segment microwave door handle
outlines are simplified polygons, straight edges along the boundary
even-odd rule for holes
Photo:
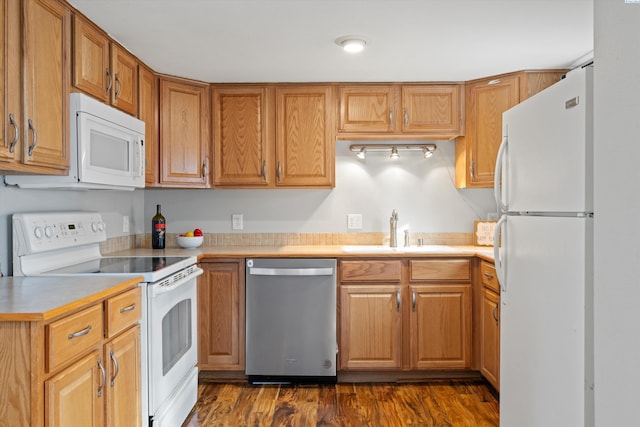
[[[138,151],[137,149],[138,155],[138,167],[137,176],[143,176],[145,172],[145,154],[144,141],[143,139],[139,139],[137,143],[138,147]]]

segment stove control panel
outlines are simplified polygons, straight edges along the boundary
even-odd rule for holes
[[[106,226],[100,214],[95,212],[51,212],[47,213],[28,213],[14,214],[12,219],[13,229],[13,250],[14,256],[28,255],[60,249],[98,243],[106,241]]]

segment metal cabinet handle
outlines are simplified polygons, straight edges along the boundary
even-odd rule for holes
[[[113,351],[110,351],[110,356],[114,369],[114,373],[111,379],[110,383],[111,387],[114,387],[115,380],[118,375],[119,371],[119,366]]]
[[[397,312],[400,312],[401,300],[401,294],[399,289],[396,293],[396,308]]]
[[[279,161],[277,162],[276,177],[278,182],[282,181],[281,180],[281,162]]]
[[[393,129],[393,107],[390,107],[389,110],[389,129]]]
[[[33,141],[31,145],[29,146],[28,151],[28,156],[32,156],[33,152],[37,145],[37,131],[31,119],[28,119],[28,129],[32,131],[33,135]]]
[[[68,339],[70,340],[77,337],[83,336],[87,334],[91,331],[92,327],[93,326],[89,325],[87,327],[77,332],[68,334]]]
[[[267,164],[266,160],[263,160],[262,168],[261,173],[263,180],[265,180],[266,182]]]
[[[409,121],[408,110],[406,107],[404,110],[404,123],[406,129],[408,126]]]
[[[121,92],[122,85],[120,79],[119,81],[119,77],[118,73],[115,73],[115,82],[117,83],[117,87],[115,93],[115,99],[117,100]]]
[[[472,181],[476,180],[475,179],[474,167],[474,163],[473,159],[471,159],[469,165],[469,174]]]
[[[102,392],[106,383],[106,372],[104,367],[102,363],[102,359],[100,358],[99,358],[97,363],[99,368],[101,372],[101,379],[102,379],[101,383],[98,388],[97,396],[100,397],[102,396]]]
[[[14,137],[9,146],[9,153],[13,153],[15,148],[15,146],[19,138],[19,129],[15,121],[15,119],[13,113],[9,113],[9,121],[10,125],[14,128]]]
[[[132,303],[132,304],[126,307],[124,307],[120,309],[120,313],[123,313],[128,312],[134,310],[136,306],[136,303]]]
[[[496,325],[498,325],[499,319],[497,313],[498,308],[499,304],[497,301],[496,303],[493,310],[493,317],[496,323]]]
[[[202,177],[205,178],[207,177],[208,173],[208,160],[205,158],[203,162],[202,173]]]
[[[113,82],[113,80],[109,69],[107,66],[106,71],[106,75],[108,79],[108,84],[105,92],[108,94],[112,88]]]
[[[487,272],[482,273],[484,274],[484,276],[490,279],[493,279],[494,277],[494,275]]]
[[[415,312],[416,310],[416,305],[417,295],[415,290],[413,290],[412,293],[412,312]]]

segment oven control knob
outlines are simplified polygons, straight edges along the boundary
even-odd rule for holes
[[[44,229],[44,233],[47,238],[51,238],[53,235],[53,230],[51,226],[46,226]]]
[[[38,226],[34,229],[34,234],[37,239],[41,239],[44,235],[42,227]]]
[[[97,232],[98,230],[98,223],[94,222],[92,222],[91,225],[91,229],[93,232]]]
[[[101,232],[105,230],[105,223],[103,222],[98,222],[98,230]]]

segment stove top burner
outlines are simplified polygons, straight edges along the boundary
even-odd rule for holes
[[[49,271],[42,274],[114,274],[140,274],[153,272],[161,270],[173,264],[183,261],[185,257],[107,257],[109,256]]]

